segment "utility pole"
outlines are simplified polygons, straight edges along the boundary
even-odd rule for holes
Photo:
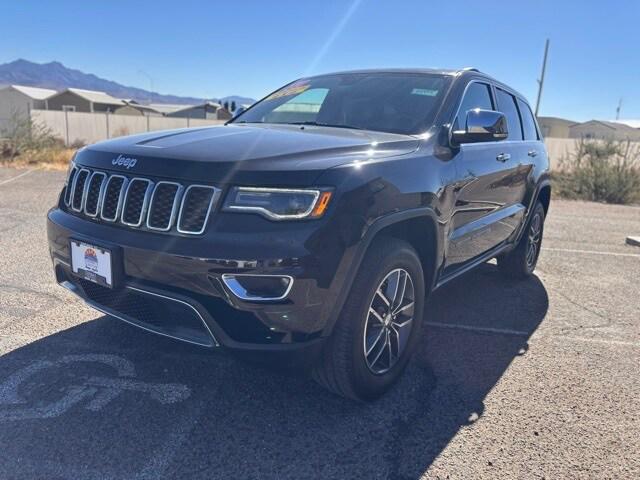
[[[152,97],[151,97],[154,87],[154,82],[152,76],[145,71],[143,70],[138,70],[138,73],[141,74],[147,78],[149,82],[149,94],[148,99],[149,103],[152,103]]]
[[[620,97],[618,105],[616,109],[616,120],[619,120],[620,118],[620,113],[622,105],[622,103],[623,99],[621,98]]]
[[[539,108],[543,87],[546,68],[547,59],[549,46],[549,39],[546,39],[544,54],[541,75],[539,80],[538,78],[538,85],[539,85],[537,98],[535,112],[536,117],[538,116]]]

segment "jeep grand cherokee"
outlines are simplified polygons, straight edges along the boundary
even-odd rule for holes
[[[48,212],[48,238],[57,281],[98,310],[150,331],[203,346],[245,350],[299,352],[311,363],[314,377],[333,392],[363,401],[381,395],[398,378],[418,344],[426,294],[483,262],[496,257],[501,271],[514,278],[532,275],[540,249],[544,219],[550,202],[549,164],[537,123],[525,98],[514,90],[473,68],[455,71],[418,69],[356,71],[299,79],[279,89],[221,126],[155,132],[109,140],[79,150],[74,158],[57,206]]]

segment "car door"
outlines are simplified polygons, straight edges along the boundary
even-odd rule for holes
[[[445,266],[445,275],[452,273],[486,253],[507,239],[516,229],[524,215],[522,196],[524,189],[524,179],[520,179],[520,160],[525,151],[521,124],[514,96],[504,91],[492,88],[488,83],[474,81],[468,85],[455,118],[453,128],[464,128],[467,111],[474,108],[497,110],[505,114],[509,132],[508,139],[501,141],[462,144],[453,152],[458,179],[454,211],[449,232],[448,257]]]
[[[528,104],[518,97],[517,102],[522,122],[524,138],[524,149],[527,155],[522,158],[521,163],[522,175],[528,180],[539,177],[533,172],[537,169],[544,169],[548,162],[546,149],[542,140],[535,121],[534,116]],[[521,201],[524,205],[528,206],[535,189],[535,185],[533,181],[529,181],[523,192]]]

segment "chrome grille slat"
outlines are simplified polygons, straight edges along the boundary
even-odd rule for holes
[[[177,231],[181,233],[190,234],[200,234],[204,232],[213,205],[219,195],[220,190],[214,187],[206,185],[190,185],[186,189],[182,198],[177,225]],[[201,199],[194,199],[195,195],[202,196],[206,191],[206,196]],[[192,211],[187,211],[190,207]],[[195,225],[199,225],[198,229]]]
[[[120,214],[125,191],[127,186],[128,180],[126,177],[119,175],[111,175],[106,182],[104,191],[102,195],[100,215],[100,219],[110,222],[115,222]]]
[[[73,166],[70,171],[68,176],[64,194],[64,202],[67,207],[70,206],[75,176],[79,170],[77,167]]]
[[[189,235],[201,235],[205,230],[212,210],[219,198],[221,190],[210,185],[188,184],[162,180],[155,183],[152,179],[141,177],[130,177],[74,165],[69,173],[62,201],[70,213],[91,218],[97,221],[126,226],[133,229]]]
[[[84,208],[84,213],[91,217],[95,217],[98,215],[100,207],[100,203],[104,189],[105,181],[107,177],[105,173],[96,171],[91,174],[87,183],[87,190]]]
[[[87,180],[91,172],[88,169],[82,168],[75,176],[72,189],[71,204],[71,209],[77,212],[81,212],[84,208],[84,203],[86,194]]]
[[[122,209],[121,222],[125,225],[133,227],[140,227],[146,214],[150,196],[153,189],[153,182],[144,178],[134,177],[128,184]]]
[[[175,182],[161,181],[155,185],[150,201],[146,226],[150,229],[160,231],[169,231],[173,225],[177,212],[183,189],[182,185]],[[169,210],[168,217],[166,210]],[[167,194],[162,192],[167,190]]]

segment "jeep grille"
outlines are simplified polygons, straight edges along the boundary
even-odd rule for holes
[[[115,224],[136,229],[198,235],[205,231],[209,215],[219,196],[220,190],[214,186],[182,184],[175,182],[157,181],[147,178],[131,177],[78,167],[72,167],[63,196],[64,203],[70,213],[92,218],[96,221]]]

